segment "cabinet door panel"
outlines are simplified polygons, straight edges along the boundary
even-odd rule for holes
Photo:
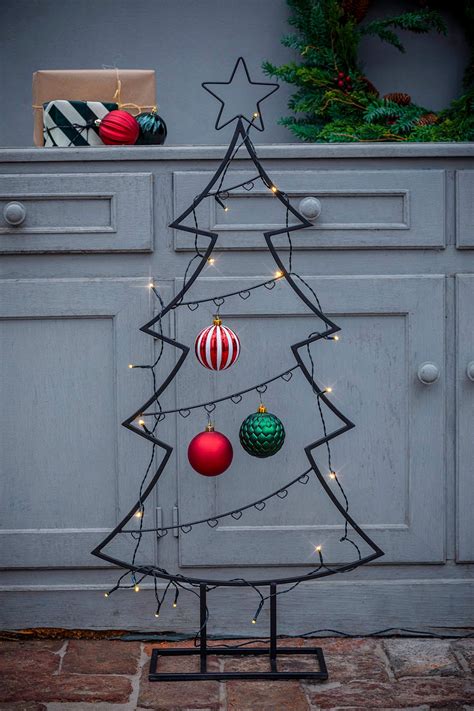
[[[120,423],[146,395],[145,382],[126,367],[129,362],[146,362],[151,356],[152,339],[136,332],[138,325],[146,320],[151,312],[150,295],[142,279],[51,280],[5,281],[0,284],[2,307],[2,402],[0,430],[4,439],[0,500],[2,529],[0,533],[1,565],[7,567],[66,567],[103,565],[89,554],[91,549],[130,507],[136,496],[136,475],[145,467],[148,454],[137,438],[120,427]]]
[[[457,561],[462,562],[474,562],[474,398],[474,383],[471,379],[473,367],[469,367],[474,361],[474,275],[457,275],[456,280],[457,312],[457,365],[456,388],[457,414],[457,550]]]
[[[321,341],[312,349],[316,382],[325,387],[331,386],[334,403],[356,423],[356,428],[331,442],[333,465],[349,498],[351,515],[386,552],[384,562],[442,562],[444,558],[444,377],[431,386],[422,385],[416,376],[419,364],[434,360],[442,372],[444,364],[444,277],[307,277],[329,315],[343,327],[340,341]],[[320,437],[322,430],[315,399],[306,380],[298,370],[288,383],[280,379],[269,385],[262,398],[269,410],[282,418],[288,435],[281,451],[271,459],[258,460],[245,454],[237,440],[240,423],[259,403],[260,395],[254,390],[238,404],[220,403],[213,414],[217,428],[230,438],[234,447],[234,461],[227,473],[210,480],[192,471],[186,459],[187,442],[206,425],[207,416],[202,407],[178,422],[179,515],[181,524],[238,508],[281,487],[309,467],[303,448]],[[342,519],[314,477],[306,486],[293,485],[285,499],[271,499],[263,511],[248,509],[238,521],[225,517],[214,530],[203,524],[186,534],[180,532],[180,562],[182,566],[306,565],[314,561],[314,546],[323,543],[333,562],[347,555],[354,559],[354,549],[341,550]],[[260,383],[296,364],[289,346],[322,327],[282,279],[271,292],[261,288],[245,301],[228,299],[220,309],[224,320],[241,338],[242,352],[234,367],[217,374],[205,370],[191,353],[177,381],[178,406],[210,401]],[[204,305],[197,311],[177,310],[177,338],[191,346],[196,333],[211,320],[212,308]],[[251,279],[203,279],[193,290],[193,298],[223,294],[252,284]],[[324,447],[314,451],[321,471],[329,471]],[[326,410],[325,419],[328,432],[341,424]]]

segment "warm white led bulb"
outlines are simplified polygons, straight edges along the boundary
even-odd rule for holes
[[[271,191],[274,193],[278,192],[277,191],[277,187],[273,185],[271,188]]]
[[[336,476],[335,472],[330,472],[329,477],[334,480],[336,477]]]
[[[134,591],[138,593],[140,590],[140,588],[138,584],[135,584],[134,587]]]
[[[277,270],[276,272],[275,270],[274,277],[276,279],[281,278],[283,276],[283,272],[279,270]]]
[[[326,389],[325,387],[325,391],[328,393],[331,393],[332,391],[332,387],[328,387]]]
[[[335,341],[338,341],[339,340],[339,336],[337,335],[335,335],[334,338]]]
[[[315,551],[319,553],[320,551],[321,553],[322,548],[319,544],[317,547],[316,545]]]
[[[252,624],[256,624],[256,619],[252,619]]]
[[[145,425],[145,421],[143,419],[139,419],[138,422],[138,423],[140,426],[144,426]]]
[[[132,364],[128,364],[128,368],[130,369],[134,368],[134,365]]]
[[[136,516],[134,517],[141,518],[143,514],[141,510],[137,510],[134,515]]]
[[[208,264],[213,265],[214,265],[216,260],[214,259],[216,258],[210,258],[206,261],[208,261]]]

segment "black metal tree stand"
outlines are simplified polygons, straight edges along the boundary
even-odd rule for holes
[[[264,130],[259,104],[277,89],[279,85],[251,81],[245,62],[239,58],[229,81],[202,84],[221,104],[216,124],[216,130],[236,121],[235,130],[225,155],[209,183],[190,205],[169,227],[194,236],[194,253],[185,271],[182,289],[165,305],[154,282],[150,287],[160,306],[158,315],[139,329],[156,339],[158,354],[153,364],[128,366],[147,369],[152,375],[153,395],[123,423],[126,428],[153,444],[152,455],[140,486],[138,500],[122,520],[92,552],[98,558],[125,570],[114,587],[105,593],[106,597],[120,588],[131,588],[139,592],[141,579],[151,578],[154,584],[157,618],[170,588],[175,593],[174,608],[180,591],[187,590],[200,599],[200,625],[193,648],[159,648],[152,651],[149,681],[257,679],[279,680],[307,678],[316,681],[327,680],[328,674],[321,647],[279,647],[277,643],[277,597],[289,592],[301,583],[350,571],[382,556],[383,552],[350,515],[348,498],[332,464],[330,442],[355,426],[330,399],[331,388],[320,387],[315,379],[315,368],[310,346],[318,341],[338,341],[339,326],[324,314],[317,295],[311,285],[292,268],[293,250],[290,233],[313,225],[293,207],[287,194],[275,185],[261,164],[249,135],[250,129]],[[154,490],[173,452],[171,445],[158,438],[156,430],[167,415],[187,417],[193,409],[203,410],[208,417],[222,401],[238,404],[246,393],[265,393],[269,384],[279,380],[288,382],[297,370],[306,379],[315,396],[324,435],[304,448],[310,467],[276,490],[243,506],[203,519],[150,527],[144,526],[145,501]],[[206,524],[214,530],[224,518],[238,519],[249,509],[263,510],[268,500],[286,499],[289,488],[307,484],[313,475],[325,494],[343,518],[343,534],[339,541],[356,553],[356,559],[331,565],[324,560],[322,546],[316,546],[317,562],[312,564],[309,572],[268,579],[212,579],[170,572],[156,564],[146,565],[137,561],[141,539],[149,533],[158,541],[170,532],[188,534],[194,526]],[[211,401],[168,410],[162,408],[159,399],[177,375],[190,351],[189,346],[163,334],[162,318],[177,308],[186,307],[193,311],[203,303],[212,303],[218,310],[227,299],[238,298],[245,300],[261,289],[273,289],[278,281],[285,282],[324,326],[290,347],[296,364],[256,385]],[[211,257],[219,234],[199,227],[196,209],[201,202],[209,198],[227,212],[226,200],[235,189],[252,190],[258,181],[279,201],[286,211],[285,225],[281,228],[264,232],[265,243],[278,269],[274,278],[232,292],[191,301],[184,300],[186,295],[206,265],[215,261]],[[252,622],[256,622],[265,602],[269,600],[270,634],[267,646],[236,645],[209,646],[207,634],[209,615],[207,595],[210,590],[223,587],[252,589],[261,600]],[[224,113],[225,103],[216,92],[218,87],[232,83],[237,71],[244,72],[250,87],[264,87],[264,96],[255,102],[257,109],[250,118],[240,112],[228,119]],[[268,669],[264,671],[215,671],[208,668],[209,656],[268,656]],[[257,174],[229,187],[224,183],[228,170],[240,148],[245,148]],[[180,658],[190,656],[199,660],[199,670],[191,672],[171,672],[159,669],[162,657]],[[158,388],[155,371],[165,346],[176,349],[178,355],[174,366]],[[121,560],[105,550],[116,537],[123,535],[135,542],[131,561]],[[278,662],[281,655],[293,657],[313,656],[315,668],[286,671],[278,669]],[[287,239],[288,259],[286,265],[272,239],[283,235]],[[328,470],[322,473],[312,452],[320,446],[326,454]],[[328,429],[324,414],[328,410],[341,424],[332,431]],[[157,451],[162,451],[163,455],[154,475],[152,471]],[[198,238],[209,240],[205,248],[199,247]],[[159,579],[167,583],[163,592],[157,587]],[[270,589],[265,597],[260,588]],[[121,582],[130,575],[131,583]],[[290,225],[290,215],[297,221]],[[184,224],[188,217],[192,225]],[[195,259],[195,270],[190,271]],[[362,552],[361,545],[369,549]]]
[[[191,649],[183,648],[173,648],[153,649],[151,657],[149,676],[149,681],[178,681],[186,679],[191,681],[206,680],[223,680],[242,679],[255,680],[264,679],[273,680],[306,678],[315,681],[323,681],[329,679],[323,652],[320,647],[278,647],[277,640],[277,583],[271,583],[269,596],[270,602],[270,635],[268,647],[208,646],[207,641],[207,585],[200,584],[200,637],[199,646]],[[209,655],[216,656],[268,656],[268,671],[210,671],[206,668]],[[159,658],[168,656],[177,657],[190,655],[199,656],[199,672],[175,673],[159,671]],[[317,670],[283,671],[277,670],[278,655],[290,656],[297,655],[314,656],[317,663]]]

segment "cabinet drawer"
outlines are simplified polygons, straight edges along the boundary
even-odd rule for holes
[[[316,171],[300,171],[270,172],[270,176],[276,185],[286,192],[297,209],[301,200],[312,195],[321,201],[321,214],[312,227],[292,236],[294,246],[301,249],[356,248],[442,248],[445,244],[445,175],[443,170]],[[217,249],[266,249],[262,231],[282,228],[285,223],[285,209],[260,180],[256,179],[251,190],[240,188],[228,196],[226,212],[212,197],[202,202],[196,211],[200,227],[219,232]],[[174,177],[174,217],[178,217],[201,191],[212,177],[212,172],[175,172]],[[255,170],[228,173],[222,189],[255,177]],[[193,250],[194,246],[192,235],[175,231],[175,250]],[[284,239],[280,238],[279,244],[284,245]],[[290,224],[295,222],[291,215]]]
[[[152,175],[148,173],[126,173],[53,174],[0,175],[0,251],[4,253],[87,252],[152,252],[153,239],[152,200]],[[6,209],[7,204],[12,203],[21,203],[22,208],[13,208]],[[17,219],[20,214],[20,224],[10,224],[12,217]]]
[[[474,249],[474,170],[464,170],[456,172],[456,245],[458,249]]]

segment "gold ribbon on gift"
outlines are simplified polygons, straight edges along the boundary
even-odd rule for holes
[[[149,109],[153,113],[157,113],[158,110],[156,105],[150,106],[151,105],[142,106],[132,103],[122,103],[121,99],[121,95],[122,83],[119,74],[118,68],[115,68],[116,74],[116,81],[117,83],[115,92],[112,101],[117,104],[119,109],[137,109],[137,115],[144,112],[145,109]]]

